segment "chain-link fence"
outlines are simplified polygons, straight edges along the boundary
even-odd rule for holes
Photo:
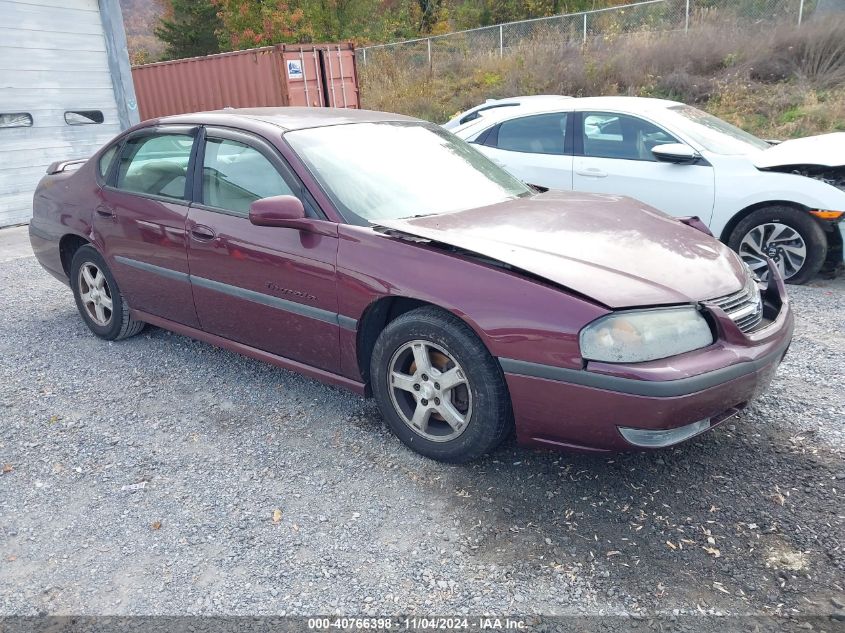
[[[481,53],[504,56],[517,49],[519,45],[541,34],[552,34],[567,43],[586,42],[593,38],[647,32],[686,31],[702,24],[722,23],[733,26],[744,23],[751,27],[776,22],[791,22],[798,26],[812,16],[818,0],[648,0],[638,3],[591,11],[521,21],[387,44],[357,48],[358,64],[371,64],[383,59],[401,57],[403,64],[422,67],[429,66],[442,59]]]

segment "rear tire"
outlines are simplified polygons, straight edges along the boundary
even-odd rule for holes
[[[823,229],[808,212],[790,207],[773,205],[754,211],[737,224],[729,237],[728,244],[762,278],[766,277],[765,256],[771,257],[775,261],[786,282],[792,284],[802,284],[814,279],[824,263],[827,255],[828,243]]]
[[[131,317],[128,305],[125,301],[113,276],[104,259],[96,249],[89,245],[81,246],[74,254],[70,268],[70,282],[79,312],[87,326],[96,336],[109,341],[119,340],[137,335],[146,324]]]
[[[470,328],[454,315],[433,307],[424,307],[405,313],[389,323],[379,336],[373,351],[370,368],[373,393],[384,418],[395,435],[409,448],[429,458],[448,463],[465,463],[496,449],[513,429],[513,418],[509,394],[500,365]]]

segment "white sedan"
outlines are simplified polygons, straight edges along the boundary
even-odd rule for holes
[[[674,216],[699,216],[718,237],[735,249],[755,272],[765,278],[767,258],[772,258],[790,283],[803,283],[813,278],[827,261],[829,266],[841,265],[845,206],[845,132],[793,140],[774,145],[693,107],[668,100],[631,97],[545,98],[485,110],[452,130],[524,181],[539,187],[630,196]]]

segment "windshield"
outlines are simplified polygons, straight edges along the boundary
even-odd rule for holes
[[[530,189],[463,141],[438,127],[426,123],[360,123],[299,130],[287,133],[285,137],[348,220],[350,213],[368,222],[444,213],[494,204],[533,193]]]
[[[684,131],[695,141],[699,143],[706,149],[717,154],[730,155],[736,155],[747,154],[755,150],[761,150],[769,148],[770,144],[731,124],[696,108],[686,105],[670,106],[669,111],[677,114],[685,120]]]

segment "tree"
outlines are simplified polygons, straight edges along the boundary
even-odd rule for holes
[[[170,0],[165,16],[160,19],[159,25],[155,30],[156,37],[166,43],[165,57],[169,59],[175,59],[205,55],[220,52],[218,33],[223,30],[223,24],[218,15],[218,8],[209,0]]]
[[[417,0],[420,12],[419,31],[424,34],[430,33],[434,25],[438,19],[438,15],[441,9],[442,0]]]
[[[312,27],[303,20],[304,12],[301,6],[302,2],[289,2],[285,0],[212,0],[218,11],[224,27],[222,32],[221,45],[228,50],[240,49],[286,42],[309,41],[313,36]]]

